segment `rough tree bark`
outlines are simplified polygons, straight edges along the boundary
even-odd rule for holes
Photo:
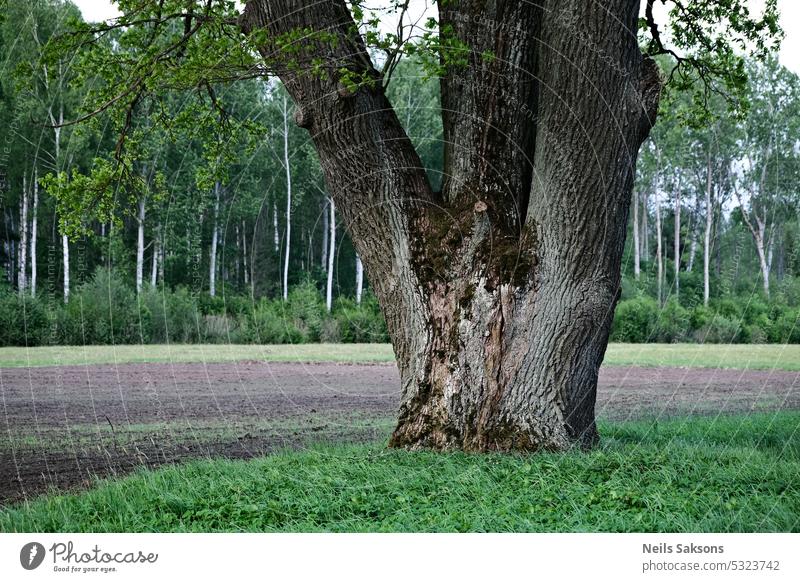
[[[268,40],[259,49],[275,68],[296,104],[295,122],[308,129],[320,159],[329,190],[349,231],[384,313],[400,371],[402,394],[399,422],[389,442],[393,447],[476,450],[562,450],[597,442],[594,410],[598,369],[604,355],[620,283],[620,269],[630,205],[636,154],[655,117],[661,79],[653,62],[642,57],[636,39],[638,1],[610,0],[601,6],[582,0],[451,2],[440,5],[440,23],[469,46],[466,66],[451,65],[441,82],[445,152],[443,191],[434,193],[419,158],[378,81],[355,89],[339,78],[341,69],[379,79],[344,1],[249,0],[240,23],[245,32],[263,28],[273,40],[293,30],[304,29],[303,47],[287,56]],[[328,75],[312,74],[304,62],[326,62]],[[311,32],[325,30],[324,41]]]

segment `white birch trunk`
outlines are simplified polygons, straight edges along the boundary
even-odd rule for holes
[[[356,304],[360,306],[361,302],[363,289],[363,264],[359,255],[356,253]]]
[[[679,274],[680,276],[680,236],[681,214],[681,207],[680,184],[676,182],[675,187],[674,229],[674,272],[675,280],[674,285],[676,299],[679,295],[680,285]]]
[[[711,160],[710,153],[707,158],[707,174],[705,198],[705,204],[706,216],[704,238],[704,263],[703,267],[704,291],[704,305],[708,307],[710,296],[710,247],[713,222],[712,189],[712,181]]]
[[[766,222],[758,217],[756,217],[758,228],[757,233],[754,237],[762,275],[764,292],[767,297],[770,295],[769,280],[770,267],[765,246],[766,230]]]
[[[160,247],[160,236],[159,238],[160,230],[160,226],[156,232],[155,238],[153,242],[153,249],[151,267],[151,272],[150,283],[151,287],[155,288],[157,284],[158,278],[158,271]]]
[[[242,242],[243,254],[244,284],[248,285],[249,281],[249,277],[248,260],[247,250],[246,223],[242,220]]]
[[[23,188],[20,209],[20,220],[19,224],[20,240],[18,270],[18,292],[23,295],[27,287],[27,262],[28,240],[28,186],[26,176],[23,176]]]
[[[235,279],[237,286],[241,281],[241,271],[242,257],[241,250],[242,246],[241,241],[241,233],[238,222],[235,226],[236,255],[235,266]]]
[[[277,256],[280,250],[280,243],[278,225],[278,214],[277,205],[275,201],[273,201],[273,236],[274,250]]]
[[[214,209],[212,223],[212,236],[209,263],[209,293],[212,297],[216,295],[216,277],[218,234],[218,218],[220,202],[220,185],[218,181],[215,184],[215,196]]]
[[[30,244],[31,272],[30,287],[32,296],[35,297],[36,293],[37,275],[37,240],[38,218],[38,170],[35,166],[34,173],[32,215]]]
[[[146,203],[145,198],[141,198],[138,203],[137,230],[137,250],[136,273],[136,289],[137,295],[141,293],[143,280],[144,258],[144,232],[146,208]]]
[[[291,171],[289,160],[289,141],[288,118],[288,108],[287,99],[284,95],[283,104],[284,142],[284,161],[286,173],[287,189],[286,224],[286,233],[285,256],[283,271],[283,299],[285,302],[288,298],[288,278],[289,268],[291,233],[291,214],[292,194]]]
[[[633,197],[633,230],[634,264],[634,275],[636,280],[639,280],[640,276],[640,243],[639,220],[639,194],[638,190],[634,190]]]
[[[68,303],[70,291],[70,273],[69,246],[67,234],[62,234],[62,244],[63,266],[64,271],[63,278],[63,291],[64,303]]]
[[[663,305],[663,288],[664,270],[662,246],[662,227],[660,205],[658,198],[656,196],[655,205],[656,233],[656,249],[657,271],[657,292],[659,305]]]
[[[163,284],[165,281],[165,264],[166,254],[165,247],[166,245],[164,239],[163,227],[159,227],[159,241],[158,245],[159,253],[158,278]]]
[[[326,303],[327,311],[331,313],[332,307],[333,285],[333,271],[335,255],[336,228],[335,211],[335,205],[332,197],[329,201],[330,208],[329,231],[328,257],[327,270]]]
[[[322,230],[323,234],[321,238],[322,239],[321,260],[321,265],[323,272],[327,272],[328,250],[328,241],[329,219],[327,204],[327,198],[323,202],[323,210],[322,215],[323,221]]]
[[[642,249],[640,254],[645,257],[645,259],[649,261],[649,238],[648,215],[648,193],[646,191],[642,193],[641,220],[641,238],[640,240]]]

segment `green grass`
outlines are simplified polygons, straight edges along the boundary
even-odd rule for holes
[[[165,345],[75,346],[23,348],[13,347],[0,348],[0,368],[6,367],[157,362],[187,363],[196,362],[226,362],[249,361],[290,362],[385,363],[395,360],[390,344],[312,344],[290,345],[192,345],[174,344]],[[800,345],[609,344],[604,365],[610,366],[631,365],[650,366],[671,366],[752,369],[800,370]]]
[[[124,479],[99,481],[94,489],[79,494],[53,495],[0,511],[0,531],[55,531],[138,532],[161,531],[770,531],[800,531],[800,412],[603,425],[604,444],[590,453],[515,455],[388,451],[382,444],[322,446],[299,452],[285,452],[250,461],[209,460],[136,473]]]
[[[168,345],[71,346],[41,347],[30,348],[10,347],[0,348],[0,367],[26,367],[64,365],[140,363],[203,363],[254,361],[279,362],[316,362],[359,363],[394,362],[394,354],[390,344],[310,344],[276,345],[206,344],[172,344]]]
[[[800,345],[796,344],[675,344],[627,344],[613,343],[608,346],[604,364],[617,366],[634,365],[651,367],[658,366],[719,368],[800,371]]]

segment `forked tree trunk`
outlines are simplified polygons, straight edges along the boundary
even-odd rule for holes
[[[402,381],[401,417],[389,443],[394,447],[475,450],[562,450],[597,442],[594,410],[598,370],[604,355],[617,297],[637,152],[654,119],[661,81],[654,63],[642,57],[636,42],[637,2],[610,0],[599,5],[583,0],[440,3],[440,24],[470,46],[466,66],[451,65],[441,83],[445,151],[443,192],[434,192],[419,158],[379,83],[366,83],[355,89],[340,71],[352,71],[357,79],[378,78],[343,0],[309,3],[298,0],[249,0],[241,22],[243,30],[266,29],[266,38],[294,38],[301,28],[303,40],[284,60],[269,40],[260,50],[273,64],[296,104],[295,121],[310,131],[332,197],[360,255],[387,322]],[[323,61],[327,75],[309,72]]]

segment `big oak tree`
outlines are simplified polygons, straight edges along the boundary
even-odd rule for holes
[[[598,377],[620,288],[620,271],[638,150],[655,121],[663,86],[695,87],[695,114],[701,118],[710,92],[723,92],[740,108],[745,73],[736,49],[763,56],[780,35],[774,0],[767,0],[763,14],[751,17],[746,0],[663,1],[613,0],[450,0],[438,2],[438,14],[421,25],[404,26],[410,2],[396,0],[387,10],[399,24],[392,34],[362,3],[339,0],[249,0],[239,13],[234,3],[215,0],[120,0],[122,17],[97,26],[79,26],[54,46],[51,55],[88,42],[97,45],[87,59],[93,75],[103,78],[86,116],[117,108],[121,138],[115,156],[120,171],[107,173],[93,194],[102,197],[112,190],[107,176],[126,177],[125,137],[134,108],[168,90],[196,88],[208,93],[210,107],[219,107],[213,87],[225,81],[276,74],[294,101],[294,121],[309,132],[336,209],[350,234],[384,313],[403,383],[400,415],[389,444],[395,447],[470,450],[563,450],[596,444],[595,402]],[[441,189],[435,188],[385,92],[400,57],[418,57],[440,81],[444,152]],[[119,47],[137,46],[135,59]]]

